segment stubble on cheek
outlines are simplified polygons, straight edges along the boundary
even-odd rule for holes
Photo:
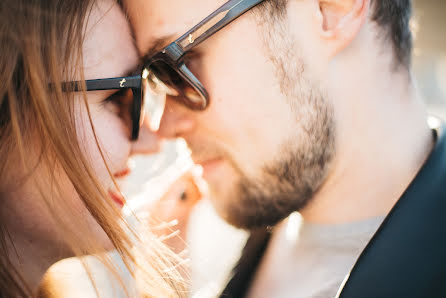
[[[287,100],[298,102],[301,109],[293,112],[299,120],[295,132],[286,139],[274,155],[276,158],[263,161],[264,166],[258,166],[255,174],[248,174],[235,165],[237,175],[232,181],[221,200],[219,213],[231,224],[237,227],[248,229],[275,225],[294,211],[299,211],[309,203],[323,184],[331,168],[332,161],[335,155],[335,132],[334,109],[321,90],[308,84],[308,92],[296,92],[293,88],[288,95]]]

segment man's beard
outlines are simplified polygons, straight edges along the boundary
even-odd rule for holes
[[[215,156],[222,157],[233,170],[232,186],[220,181],[223,185],[214,185],[210,182],[211,198],[220,216],[233,226],[244,229],[252,229],[276,225],[279,222],[289,216],[292,212],[299,211],[309,203],[326,180],[335,152],[335,129],[333,108],[322,95],[318,88],[309,88],[310,84],[306,84],[308,89],[307,96],[301,98],[303,87],[289,89],[286,99],[290,104],[293,112],[296,116],[295,132],[284,141],[277,151],[274,157],[263,162],[264,166],[248,175],[243,166],[236,161],[241,159],[234,156],[217,143],[189,140],[192,151],[196,153],[199,160],[208,160]]]
[[[299,135],[293,138],[299,138],[298,142],[291,140],[282,145],[282,150],[278,151],[279,158],[264,166],[256,177],[249,177],[239,172],[239,178],[229,197],[222,199],[226,201],[224,209],[219,211],[227,222],[237,227],[245,229],[253,229],[261,227],[273,226],[287,217],[293,212],[301,210],[308,204],[325,181],[334,153],[334,127],[331,110],[321,98],[313,100],[319,104],[324,103],[324,107],[316,105],[312,106],[316,114],[306,117],[306,128],[301,130]]]
[[[301,210],[311,201],[324,182],[328,174],[330,165],[335,153],[335,126],[333,109],[319,87],[306,77],[304,62],[297,57],[295,45],[287,34],[283,34],[284,27],[277,23],[264,32],[270,32],[266,36],[265,43],[268,57],[274,66],[281,93],[285,96],[298,122],[295,135],[290,136],[288,140],[277,153],[278,157],[266,164],[255,177],[249,177],[239,171],[239,178],[234,188],[230,192],[231,196],[223,199],[227,202],[220,212],[227,222],[237,227],[249,229],[275,225],[293,212]]]

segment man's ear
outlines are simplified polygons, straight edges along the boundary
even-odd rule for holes
[[[339,52],[351,43],[352,40],[356,37],[364,23],[366,22],[370,6],[370,0],[318,0],[321,20],[320,27],[321,37],[333,44],[333,55]]]

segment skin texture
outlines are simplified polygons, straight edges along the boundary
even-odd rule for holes
[[[203,164],[205,177],[210,184],[211,198],[218,212],[229,222],[239,227],[248,228],[275,224],[293,211],[300,211],[305,220],[322,223],[343,223],[386,214],[413,178],[432,148],[432,137],[426,122],[426,112],[407,68],[396,65],[391,46],[385,42],[385,32],[370,20],[370,0],[321,0],[317,1],[289,1],[285,14],[273,21],[268,11],[254,11],[243,16],[199,46],[187,64],[202,82],[210,94],[211,104],[205,112],[191,111],[169,98],[160,131],[161,135],[167,137],[182,137],[190,144],[195,162]],[[135,34],[140,55],[145,55],[160,38],[166,45],[181,35],[226,1],[132,0],[125,3]]]
[[[43,182],[48,188],[43,191],[55,201],[63,204],[70,213],[66,216],[59,214],[63,219],[75,215],[77,222],[71,224],[87,223],[88,227],[87,231],[105,247],[111,247],[109,240],[102,229],[82,204],[75,190],[59,166],[56,164],[52,173],[62,188],[62,193],[52,193],[49,182],[53,178],[48,176],[44,165],[39,165],[24,184],[12,192],[7,193],[1,200],[8,212],[4,218],[14,243],[18,258],[11,254],[13,261],[24,275],[27,282],[32,286],[36,286],[43,274],[49,266],[62,258],[72,256],[72,252],[64,245],[63,237],[58,231],[36,185]],[[85,42],[83,46],[84,60],[84,70],[86,79],[92,79],[122,76],[137,67],[139,61],[127,21],[119,6],[112,1],[102,0],[93,8],[87,25]],[[126,176],[121,174],[129,168],[127,164],[131,155],[151,153],[159,150],[159,139],[153,132],[149,131],[147,123],[142,124],[140,136],[136,142],[130,142],[130,128],[122,117],[118,106],[113,102],[103,102],[114,91],[99,91],[87,93],[88,105],[98,141],[103,151],[112,174],[116,177],[118,182]],[[116,191],[99,151],[89,122],[83,101],[80,96],[75,103],[75,115],[80,145],[98,178],[106,190]],[[11,175],[21,176],[12,169]]]

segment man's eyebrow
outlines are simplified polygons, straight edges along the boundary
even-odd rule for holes
[[[173,36],[175,35],[167,35],[160,37],[151,42],[149,47],[147,51],[145,52],[143,56],[143,60],[145,60],[149,58],[155,54],[160,51],[168,45],[173,41]]]

